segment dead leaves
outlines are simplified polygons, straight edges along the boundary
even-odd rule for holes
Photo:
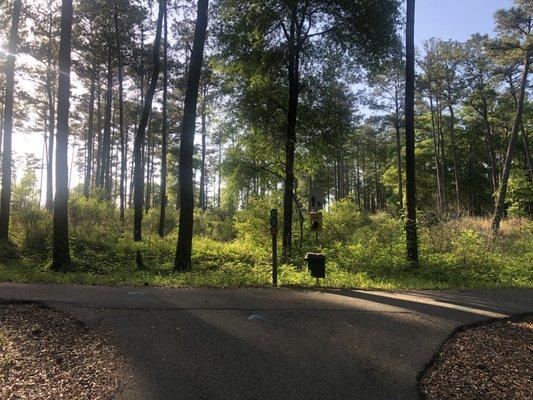
[[[533,396],[533,317],[529,317],[520,322],[503,321],[468,329],[459,333],[446,343],[436,363],[422,376],[421,385],[422,393],[429,399],[455,399],[470,400],[499,399],[530,400]]]
[[[0,398],[7,400],[54,400],[58,399],[101,400],[114,399],[120,387],[122,378],[127,370],[127,363],[114,347],[107,341],[105,333],[86,328],[72,317],[62,313],[32,305],[0,304]]]

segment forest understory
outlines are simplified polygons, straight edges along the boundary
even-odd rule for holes
[[[459,40],[424,36],[424,41],[415,40],[415,0],[307,0],[289,1],[187,0],[131,1],[16,0],[0,3],[0,153],[1,161],[0,214],[0,281],[120,285],[272,286],[272,242],[269,212],[278,209],[279,284],[287,285],[377,289],[417,289],[533,287],[533,191],[531,69],[533,58],[533,9],[529,0],[515,0],[508,8],[495,10],[491,33],[474,33]],[[318,282],[310,276],[304,258],[307,252],[323,252],[327,261],[326,278]],[[323,228],[316,239],[308,220],[313,212],[323,212]]]
[[[0,249],[0,281],[100,285],[211,286],[215,287],[272,286],[271,240],[268,216],[269,200],[260,198],[251,202],[248,208],[229,217],[219,210],[197,211],[195,215],[195,232],[191,272],[174,272],[173,265],[177,233],[177,214],[168,215],[167,227],[169,234],[162,238],[157,233],[159,217],[156,209],[149,211],[143,220],[144,241],[138,244],[133,241],[129,224],[121,224],[118,211],[107,202],[80,197],[70,200],[71,247],[74,267],[72,272],[60,273],[50,271],[52,232],[51,214],[38,208],[25,208],[13,214],[13,241]],[[312,287],[318,285],[308,272],[304,257],[306,252],[323,251],[327,258],[326,278],[320,280],[319,285],[325,287],[377,289],[438,289],[463,288],[533,287],[533,222],[527,219],[511,218],[502,223],[501,233],[495,237],[491,234],[490,219],[484,218],[438,219],[432,212],[421,216],[420,228],[421,258],[418,268],[413,269],[404,254],[405,243],[404,224],[401,218],[384,213],[369,215],[360,212],[351,197],[333,204],[330,211],[324,213],[324,226],[317,249],[314,236],[305,220],[300,251],[300,236],[295,237],[292,262],[279,266],[279,284],[283,286],[295,285]],[[136,267],[135,256],[137,250],[141,251],[144,261],[144,270]]]

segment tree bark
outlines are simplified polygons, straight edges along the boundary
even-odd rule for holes
[[[102,92],[100,84],[100,75],[98,72],[97,85],[97,110],[96,131],[97,135],[96,158],[96,164],[94,181],[94,185],[99,188],[102,186],[101,178],[102,164]]]
[[[88,129],[87,142],[86,163],[84,180],[83,193],[86,198],[88,198],[90,194],[91,178],[92,169],[93,153],[94,129],[94,107],[95,103],[96,81],[96,66],[93,66],[91,74],[90,101],[89,99]]]
[[[531,153],[529,147],[529,140],[527,132],[524,127],[521,123],[522,136],[524,148],[524,152],[529,178],[530,181],[533,182],[533,161],[531,155]]]
[[[120,213],[120,219],[122,223],[124,223],[125,217],[125,186],[126,166],[127,162],[126,155],[126,140],[124,128],[124,110],[123,87],[122,55],[119,23],[117,6],[115,5],[114,19],[116,39],[118,71],[119,97],[119,123],[120,145],[120,182],[119,187],[120,207],[119,205]]]
[[[179,173],[179,184],[180,206],[179,229],[175,262],[175,270],[189,270],[191,266],[194,204],[193,181],[193,152],[199,83],[202,66],[208,16],[208,0],[198,0],[194,38],[187,80],[182,127],[180,138]]]
[[[160,0],[159,5],[159,11],[153,50],[153,69],[149,87],[146,95],[141,116],[134,143],[134,241],[139,242],[142,240],[143,195],[144,187],[144,173],[142,163],[142,147],[145,140],[146,129],[151,111],[153,97],[156,89],[160,66],[159,50],[161,43],[162,22],[165,9],[165,4],[164,0]],[[143,269],[142,253],[137,249],[136,258],[137,266]]]
[[[437,131],[436,124],[435,112],[433,102],[433,96],[430,88],[429,94],[430,110],[431,116],[432,136],[434,147],[434,159],[436,172],[437,188],[437,202],[437,210],[439,215],[443,213],[446,208],[446,199],[444,187],[444,174],[442,164],[440,160],[440,148],[438,135]]]
[[[40,176],[39,185],[39,198],[38,203],[40,207],[42,201],[43,187],[45,168],[45,161],[47,154],[48,131],[47,122],[48,117],[47,112],[48,108],[45,108],[44,113],[44,125],[43,146],[41,156]],[[1,142],[0,144],[0,154],[1,152]],[[1,122],[1,117],[0,120]]]
[[[206,203],[206,114],[207,92],[207,87],[204,87],[202,99],[201,114],[201,156],[200,179],[200,186],[199,205],[202,210],[206,210],[207,206]]]
[[[112,53],[111,45],[108,43],[107,76],[106,99],[106,104],[104,120],[104,127],[102,149],[102,158],[101,183],[103,186],[106,200],[111,200],[111,128],[112,100],[113,73],[112,68]]]
[[[18,43],[18,31],[22,4],[21,0],[15,0],[13,8],[12,23],[9,38],[7,58],[5,68],[5,83],[6,87],[4,101],[4,130],[2,166],[2,185],[0,197],[0,242],[7,242],[9,238],[9,225],[11,201],[12,171],[12,140],[13,118],[14,93],[15,75],[15,65]]]
[[[404,207],[403,202],[403,179],[402,172],[401,149],[401,134],[399,120],[399,114],[397,120],[395,124],[396,134],[396,144],[397,166],[398,179],[399,201],[399,206],[402,211]]]
[[[454,175],[457,213],[460,213],[461,209],[460,206],[460,193],[458,173],[457,153],[456,149],[455,134],[455,116],[454,112],[453,107],[450,100],[449,108],[450,116],[450,132],[451,142],[452,160],[454,171]]]
[[[132,208],[133,203],[134,183],[134,166],[135,158],[133,154],[130,161],[130,173],[129,180],[130,180],[129,184],[128,203],[128,208]],[[137,132],[138,128],[136,123],[134,127],[134,132]],[[135,140],[135,134],[134,136],[134,142]],[[134,152],[134,148],[132,151]]]
[[[2,113],[0,115],[0,153],[1,155],[2,151],[3,133],[4,131],[4,118],[3,111],[5,110],[1,109]],[[0,171],[0,178],[1,176],[1,169]],[[4,97],[2,93],[2,98]]]
[[[222,135],[220,131],[219,133],[218,146],[218,164],[217,168],[218,168],[217,189],[217,207],[220,208],[221,206],[221,189],[222,167]]]
[[[442,193],[444,200],[446,195],[448,169],[445,148],[446,150],[446,146],[444,138],[443,118],[443,114],[442,103],[437,95],[436,97],[437,119],[437,133],[438,137],[440,154],[441,165]],[[447,201],[443,201],[443,212],[448,213],[448,205]]]
[[[167,23],[168,17],[167,0],[164,0],[165,4],[164,21],[163,55],[163,93],[162,116],[162,136],[161,159],[161,172],[160,195],[160,215],[158,232],[160,237],[165,236],[166,208],[168,200],[167,197],[167,152],[168,118],[167,113],[168,91],[168,28]]]
[[[416,216],[416,203],[415,146],[415,128],[414,124],[415,120],[414,106],[415,94],[415,57],[414,34],[415,12],[415,0],[407,0],[406,50],[406,79],[405,108],[406,142],[406,226],[407,258],[415,266],[418,262],[418,246]]]
[[[499,189],[495,206],[495,210],[492,222],[492,232],[496,235],[499,231],[501,222],[505,208],[505,203],[512,160],[515,145],[518,137],[518,133],[521,125],[524,106],[525,96],[530,63],[529,53],[527,50],[524,62],[524,67],[518,100],[515,118],[513,128],[509,142],[503,168]]]
[[[69,195],[68,184],[68,146],[69,124],[70,87],[71,50],[72,28],[72,0],[63,0],[62,5],[60,42],[59,53],[59,63],[57,121],[56,171],[56,190],[54,203],[53,224],[53,252],[52,269],[59,271],[68,271],[71,267],[68,222],[68,199]]]
[[[54,193],[53,176],[54,145],[55,131],[55,101],[53,87],[54,77],[52,67],[53,62],[52,59],[53,56],[52,51],[52,44],[50,41],[47,51],[47,64],[46,87],[48,106],[48,116],[49,120],[48,125],[48,131],[49,141],[48,146],[47,175],[46,202],[46,209],[53,212]],[[52,35],[50,26],[49,34]]]
[[[152,118],[150,116],[148,125],[147,136],[148,134],[147,141],[145,144],[145,154],[144,165],[146,172],[146,179],[145,202],[145,213],[148,214],[151,206],[151,171],[152,163],[151,163],[153,151],[154,133],[151,126]]]

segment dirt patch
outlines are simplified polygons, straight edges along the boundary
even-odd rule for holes
[[[420,389],[422,397],[428,399],[445,399],[480,400],[499,399],[528,400],[533,399],[533,333],[533,317],[529,316],[518,321],[505,320],[466,329],[459,332],[444,343],[441,351],[430,368],[425,372],[420,381]]]
[[[120,392],[123,383],[129,375],[126,360],[109,341],[109,333],[86,327],[74,318],[61,312],[29,304],[0,304],[0,398],[7,400],[23,399],[32,400],[72,399],[89,400],[115,399]]]

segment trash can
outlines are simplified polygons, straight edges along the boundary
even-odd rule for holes
[[[308,268],[313,278],[325,278],[325,255],[321,253],[306,253],[305,259],[308,263]]]

